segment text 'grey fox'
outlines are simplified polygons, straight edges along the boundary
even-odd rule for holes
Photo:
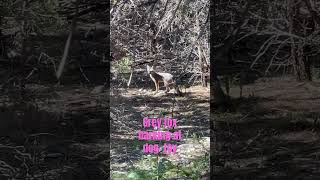
[[[169,92],[171,87],[175,87],[174,88],[176,92],[179,96],[182,95],[182,94],[173,78],[173,75],[169,73],[165,73],[155,72],[155,71],[152,65],[151,68],[148,64],[147,67],[147,71],[155,85],[156,89],[156,94],[159,90],[160,86],[160,82],[163,82],[165,87],[166,87],[166,93]]]

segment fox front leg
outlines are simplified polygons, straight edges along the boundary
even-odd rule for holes
[[[154,82],[156,90],[155,88],[155,92],[157,92],[157,82]]]
[[[170,91],[169,84],[164,82],[164,85],[166,88],[165,94],[166,93]]]
[[[156,92],[158,92],[159,91],[160,83],[161,82],[157,82],[157,88]]]

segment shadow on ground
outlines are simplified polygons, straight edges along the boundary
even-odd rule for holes
[[[316,96],[316,92],[309,91],[308,89],[316,89],[317,84],[299,84],[293,81],[273,80],[268,83],[260,83],[250,86],[259,92],[254,96],[241,99],[234,99],[237,108],[237,112],[224,114],[214,114],[216,126],[215,131],[216,139],[212,174],[215,179],[236,179],[240,180],[255,179],[300,179],[307,180],[320,178],[320,168],[319,153],[320,155],[319,134],[320,127],[318,121],[320,113]]]
[[[24,90],[23,96],[17,92],[9,91],[15,95],[3,93],[1,97],[2,106],[0,108],[0,115],[1,119],[0,126],[0,158],[2,163],[1,168],[0,179],[51,179],[74,180],[106,179],[109,175],[109,158],[108,119],[108,110],[105,108],[108,103],[106,99],[102,100],[99,99],[105,95],[101,94],[99,96],[91,95],[82,87],[61,87],[51,88],[43,86],[29,84]]]

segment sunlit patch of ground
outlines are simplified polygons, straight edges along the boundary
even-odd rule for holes
[[[178,119],[176,131],[181,130],[183,134],[183,140],[174,144],[178,144],[178,152],[174,155],[165,157],[172,162],[178,161],[190,164],[192,160],[209,154],[209,140],[210,128],[209,114],[210,110],[209,99],[209,89],[198,86],[185,89],[187,90],[182,89],[183,97],[176,96],[173,90],[167,93],[162,89],[156,94],[153,89],[140,89],[136,88],[122,89],[117,89],[115,95],[111,99],[111,112],[113,120],[111,131],[111,169],[116,174],[125,174],[132,170],[135,165],[140,163],[142,158],[147,156],[142,153],[142,148],[145,141],[137,141],[137,132],[143,129],[142,124],[143,117],[173,117]],[[207,162],[207,168],[203,169],[203,174],[209,171],[209,160]],[[122,165],[126,162],[126,166]]]

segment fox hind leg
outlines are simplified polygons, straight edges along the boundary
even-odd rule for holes
[[[166,93],[170,91],[169,83],[168,82],[164,82],[164,86],[166,87],[166,92],[165,90]]]
[[[159,91],[160,83],[158,80],[157,84],[157,88],[156,92],[158,92]]]

